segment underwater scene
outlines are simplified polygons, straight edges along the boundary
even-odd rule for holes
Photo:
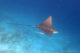
[[[0,0],[0,53],[80,53],[80,0]]]

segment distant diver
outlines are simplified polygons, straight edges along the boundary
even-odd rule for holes
[[[51,36],[54,32],[55,34],[58,33],[52,26],[52,16],[49,16],[47,20],[44,21],[44,22],[37,26],[29,25],[20,24],[12,23],[7,23],[10,24],[20,25],[27,26],[31,27],[29,26],[37,28],[43,31],[45,33],[37,32],[37,33],[49,35],[47,36]]]

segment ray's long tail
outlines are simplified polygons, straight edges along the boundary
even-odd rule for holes
[[[36,25],[27,25],[23,24],[11,23],[6,23],[12,25],[17,25],[29,27],[36,27]]]

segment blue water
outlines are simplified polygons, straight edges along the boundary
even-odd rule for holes
[[[80,53],[80,1],[78,0],[0,0],[0,53]],[[53,18],[53,27],[59,32],[58,34],[54,34],[50,37],[46,35],[42,35],[38,33],[35,32],[37,31],[41,31],[33,27],[18,25],[13,24],[9,24],[9,23],[13,23],[27,25],[38,25],[43,22],[43,21],[49,17],[50,16],[54,17]]]

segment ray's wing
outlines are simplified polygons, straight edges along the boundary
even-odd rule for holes
[[[43,25],[47,26],[52,27],[52,16],[49,16],[49,18],[39,25]]]
[[[46,31],[45,34],[48,34],[46,35],[51,36],[53,32],[50,31]]]
[[[49,36],[51,36],[53,32],[48,30],[45,30],[41,28],[39,29],[41,30],[46,34]]]

